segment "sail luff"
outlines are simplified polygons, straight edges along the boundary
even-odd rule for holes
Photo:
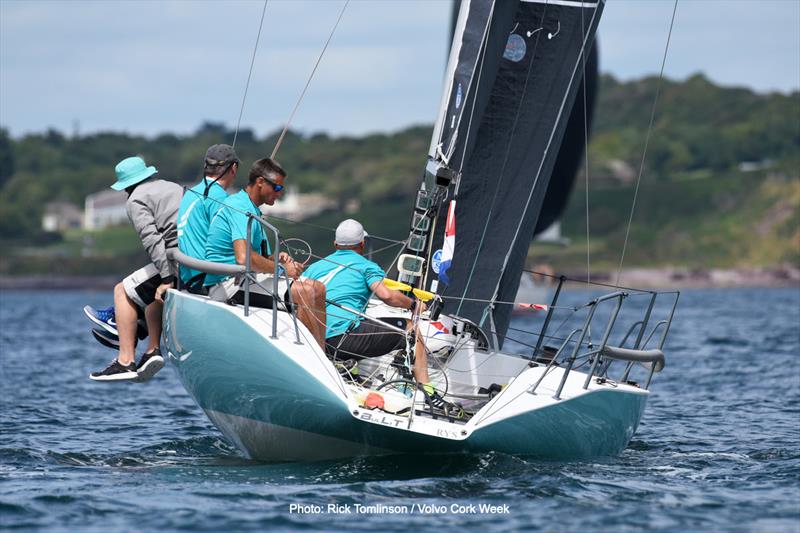
[[[434,129],[428,154],[431,159],[435,159],[438,153],[438,148],[441,143],[441,138],[443,130],[443,125],[447,115],[448,105],[452,92],[453,84],[455,83],[454,74],[456,69],[463,40],[462,38],[468,17],[469,11],[469,5],[472,0],[464,0],[461,5],[455,28],[445,76],[445,81],[446,85],[443,91],[439,108],[439,115],[434,124]]]

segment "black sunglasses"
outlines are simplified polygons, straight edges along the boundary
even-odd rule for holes
[[[275,192],[279,192],[283,190],[286,186],[278,184],[267,178],[263,176],[260,177],[266,182],[271,185]]]

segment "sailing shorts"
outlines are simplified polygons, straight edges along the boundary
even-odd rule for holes
[[[229,277],[215,285],[208,288],[208,295],[210,299],[231,304],[244,304],[243,276],[238,275]],[[272,294],[274,279],[273,274],[257,273],[255,281],[250,283],[250,305],[257,307],[272,308]],[[283,295],[278,302],[278,309],[284,311],[288,309],[290,284],[285,277],[280,277],[278,281],[278,294]]]
[[[146,266],[139,269],[123,279],[123,286],[126,294],[139,308],[143,309],[155,301],[155,294],[157,289],[161,284],[161,276],[159,271],[152,262]]]
[[[354,358],[358,359],[382,356],[394,350],[404,348],[406,344],[406,336],[394,330],[390,330],[379,323],[363,320],[358,327],[347,333],[326,339],[326,353],[330,358],[345,359]],[[397,328],[405,329],[407,320],[400,318],[387,318],[381,320]]]

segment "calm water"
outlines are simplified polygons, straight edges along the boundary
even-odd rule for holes
[[[564,531],[641,531],[645,530],[800,531],[800,289],[684,291],[667,348],[667,369],[655,379],[645,419],[629,448],[620,456],[580,462],[554,463],[497,454],[444,457],[397,456],[299,464],[263,464],[246,460],[226,442],[186,394],[170,367],[148,384],[96,384],[86,374],[104,366],[114,355],[91,339],[81,306],[106,304],[110,294],[78,292],[54,293],[0,293],[0,527],[28,529],[113,530],[250,530],[306,528],[380,531],[451,527]],[[355,504],[396,506],[441,505],[429,514],[355,514]],[[330,504],[350,505],[351,514],[301,514],[290,512],[292,504],[323,506]],[[508,504],[509,514],[479,513],[478,504]],[[450,512],[453,504],[463,512]]]

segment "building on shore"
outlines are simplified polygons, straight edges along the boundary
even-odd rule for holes
[[[81,227],[83,222],[83,213],[78,207],[71,203],[65,202],[51,202],[46,205],[41,224],[42,229],[49,232],[62,232],[71,229],[77,229]]]
[[[83,228],[87,230],[96,231],[112,226],[128,223],[126,208],[127,195],[123,192],[109,189],[92,194],[86,197],[83,219]],[[335,207],[335,202],[321,193],[301,193],[297,187],[289,185],[284,196],[274,206],[263,206],[263,211],[266,215],[296,220],[303,220]],[[238,191],[237,187],[227,190],[232,194]],[[190,188],[193,184],[181,184]]]
[[[128,219],[126,209],[127,194],[125,192],[108,189],[89,195],[85,199],[83,228],[87,230],[98,231],[108,227],[127,223]]]
[[[325,195],[320,193],[300,193],[296,186],[288,186],[284,196],[272,206],[268,206],[264,205],[260,206],[261,212],[267,216],[271,216],[299,221],[309,218],[335,207],[336,202]]]

